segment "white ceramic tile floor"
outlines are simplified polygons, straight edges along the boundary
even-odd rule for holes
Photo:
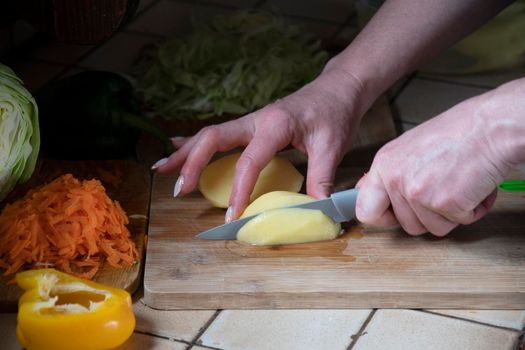
[[[173,339],[188,341],[189,342],[193,340],[201,329],[216,312],[213,310],[196,310],[170,311],[156,310],[144,305],[140,300],[133,305],[134,312],[136,317],[136,330],[139,331],[166,337]]]
[[[283,349],[292,350],[297,349],[322,350],[329,349],[333,350],[346,349],[352,340],[352,335],[356,334],[371,312],[370,310],[228,310],[222,311],[197,342],[202,345],[232,350],[244,350]]]
[[[476,321],[492,325],[520,330],[524,329],[525,325],[525,310],[429,310],[429,311],[444,315],[448,315],[464,319]]]
[[[129,338],[127,342],[122,345],[114,350],[185,350],[188,346],[187,344],[171,340],[138,333],[133,333],[133,335]]]
[[[0,349],[5,350],[21,350],[22,348],[18,341],[16,337],[16,313],[0,313]]]
[[[486,92],[488,89],[477,88],[447,83],[425,80],[418,78],[414,78],[403,90],[395,100],[393,105],[401,121],[406,121],[416,123],[420,123],[434,117],[460,102],[469,98]]]
[[[519,336],[518,332],[492,327],[418,311],[408,310],[391,310],[383,309],[377,311],[372,318],[361,336],[357,341],[352,350],[372,350],[383,349],[386,345],[389,350],[423,349],[428,350],[495,350],[513,350]]]

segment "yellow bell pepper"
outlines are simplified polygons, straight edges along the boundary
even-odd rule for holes
[[[125,290],[114,288],[90,281],[77,278],[53,269],[41,269],[24,271],[16,275],[16,282],[26,292],[19,298],[17,337],[21,344],[28,350],[72,350],[98,350],[115,348],[126,341],[133,332],[135,325],[135,319],[132,308],[130,295]]]

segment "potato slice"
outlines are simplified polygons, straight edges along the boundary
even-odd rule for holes
[[[340,224],[336,223],[330,218],[318,210],[295,208],[281,208],[284,206],[289,206],[303,203],[315,200],[312,197],[302,194],[280,191],[276,191],[263,195],[249,205],[241,217],[243,217],[261,213],[244,225],[239,231],[237,237],[238,240],[257,245],[276,245],[311,242],[334,239],[338,236],[341,230]]]
[[[304,203],[313,201],[316,199],[304,194],[286,191],[273,191],[262,195],[251,203],[244,211],[241,216],[241,218],[261,213],[268,210],[272,209],[285,207]]]
[[[235,171],[235,167],[240,155],[239,153],[223,157],[209,164],[202,172],[199,182],[199,189],[205,198],[206,198],[216,207],[224,208],[228,207]],[[297,192],[301,189],[304,178],[288,160],[275,156],[261,172],[250,197],[250,202],[268,192],[280,190]]]

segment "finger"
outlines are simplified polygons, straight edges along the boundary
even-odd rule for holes
[[[484,199],[477,207],[472,210],[467,211],[460,213],[454,213],[446,212],[440,213],[445,217],[452,222],[456,222],[460,224],[467,225],[471,224],[477,221],[487,214],[493,206],[497,197],[497,188],[491,194]]]
[[[398,222],[390,208],[391,202],[381,179],[372,169],[367,175],[360,180],[360,189],[356,205],[356,215],[358,220],[363,223],[374,226],[385,227],[394,226],[398,224]]]
[[[191,137],[187,137],[175,136],[170,139],[173,145],[178,149],[180,148],[191,139]]]
[[[319,199],[327,197],[333,192],[334,180],[336,168],[340,161],[341,157],[336,150],[338,146],[325,141],[321,146],[313,148],[308,152],[308,158],[307,179],[306,188],[309,195]]]
[[[458,224],[449,220],[443,216],[438,213],[432,211],[420,205],[416,204],[412,204],[412,208],[417,216],[422,225],[426,228],[426,230],[434,235],[439,237],[443,237],[459,225]]]
[[[388,193],[391,201],[395,217],[406,232],[411,235],[419,235],[427,232],[427,230],[424,225],[423,225],[405,197],[402,196],[400,192],[392,188]]]
[[[199,139],[195,136],[189,140],[179,149],[172,153],[168,158],[164,158],[160,160],[152,166],[152,169],[161,174],[170,174],[179,171],[186,159],[192,149],[193,146]]]
[[[219,151],[221,152],[230,150],[246,143],[246,131],[241,128],[233,129],[223,125],[218,125],[205,128],[199,134],[196,142],[191,144],[191,148],[185,160],[181,170],[181,176],[183,180],[179,184],[178,193],[185,194],[191,192],[196,186],[201,173],[215,153]],[[187,147],[184,144],[183,148]]]
[[[363,175],[358,181],[355,186],[357,188],[361,188],[366,180],[367,176],[367,173],[364,173]]]
[[[241,155],[236,165],[236,173],[234,177],[230,199],[230,206],[227,212],[226,221],[228,222],[237,218],[247,206],[250,200],[250,196],[260,173],[278,151],[284,148],[289,142],[285,134],[278,132],[269,136],[264,131],[255,135],[252,141],[248,145]]]

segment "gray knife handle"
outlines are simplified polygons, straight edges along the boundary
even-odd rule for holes
[[[332,194],[331,198],[335,206],[338,211],[343,217],[349,221],[355,218],[356,216],[355,210],[357,198],[359,191],[360,190],[356,188],[338,192]]]

